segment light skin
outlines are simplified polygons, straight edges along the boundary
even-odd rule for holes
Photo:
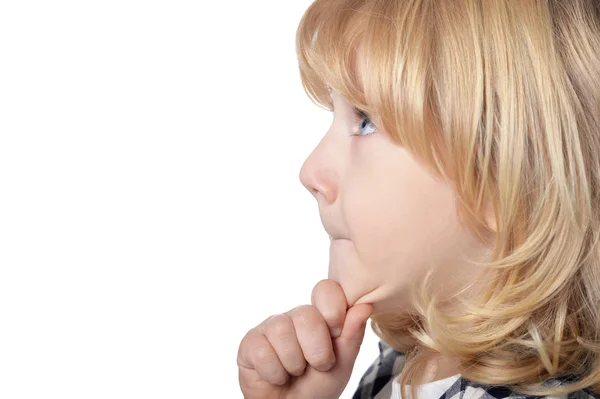
[[[282,314],[270,316],[257,326],[249,331],[241,341],[238,352],[239,382],[245,399],[336,399],[340,397],[350,378],[363,339],[367,321],[373,310],[372,304],[361,304],[348,308],[344,293],[339,284],[328,278],[317,283],[313,289],[311,297],[311,305],[302,305]]]
[[[330,245],[329,278],[339,283],[347,298],[349,306],[365,303],[373,303],[374,312],[413,312],[408,293],[411,286],[420,282],[429,268],[434,269],[437,276],[434,280],[435,291],[443,298],[447,298],[482,272],[482,268],[467,259],[485,260],[490,248],[485,246],[458,222],[454,192],[448,184],[430,174],[407,150],[393,142],[391,138],[368,119],[356,115],[351,104],[342,96],[333,90],[334,121],[320,142],[303,164],[300,173],[300,181],[317,199],[322,224],[331,236],[344,238],[332,240]],[[439,379],[459,373],[454,367],[447,367],[448,362],[441,362],[431,378]]]
[[[480,272],[480,268],[467,262],[464,257],[483,259],[488,249],[460,225],[457,217],[454,192],[446,183],[436,179],[406,150],[393,142],[387,134],[370,126],[360,128],[361,117],[354,115],[351,104],[333,90],[334,116],[332,124],[318,145],[304,162],[300,171],[300,181],[317,199],[322,224],[331,235],[345,238],[332,240],[330,249],[329,278],[339,283],[346,293],[349,304],[374,303],[374,313],[396,311],[400,308],[411,311],[407,289],[422,279],[429,268],[435,268],[441,280],[437,292],[447,297]]]
[[[467,259],[486,260],[490,248],[483,245],[458,222],[454,193],[448,185],[432,176],[408,151],[394,143],[390,137],[355,114],[351,105],[334,91],[332,95],[335,110],[333,122],[323,138],[303,164],[300,173],[300,181],[317,199],[321,220],[332,239],[330,249],[329,278],[318,282],[313,289],[311,304],[297,307],[285,313],[269,317],[248,332],[241,341],[238,352],[239,382],[245,399],[334,399],[339,397],[348,382],[363,339],[367,321],[372,314],[387,312],[414,312],[408,296],[410,287],[419,283],[430,269],[435,270],[436,276],[433,281],[435,291],[443,299],[449,298],[467,283],[480,276],[483,270]],[[436,381],[459,373],[457,359],[440,356],[429,363],[427,370],[413,385]],[[487,223],[491,226],[495,224],[488,211]]]

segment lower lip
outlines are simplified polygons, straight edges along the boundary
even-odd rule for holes
[[[332,241],[330,242],[337,242],[350,241],[349,239],[343,238],[335,238],[330,240]]]

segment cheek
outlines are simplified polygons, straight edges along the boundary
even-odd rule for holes
[[[389,168],[355,180],[349,188],[355,188],[351,194],[345,196],[345,213],[351,236],[355,242],[356,250],[365,267],[372,271],[376,270],[384,278],[401,275],[403,279],[417,278],[425,272],[425,268],[444,254],[437,252],[441,248],[439,240],[451,241],[455,215],[454,198],[449,188],[435,181],[422,171],[408,165],[394,165],[395,170],[405,172],[391,175]]]

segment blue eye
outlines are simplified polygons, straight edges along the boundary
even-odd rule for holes
[[[354,112],[357,117],[360,118],[359,127],[359,132],[358,136],[363,136],[368,135],[375,132],[377,130],[375,126],[372,122],[369,116],[364,112],[355,107],[353,107]],[[367,133],[363,134],[359,133],[365,128]]]

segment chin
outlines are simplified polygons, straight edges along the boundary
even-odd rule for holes
[[[402,314],[408,312],[407,303],[397,297],[394,300],[382,287],[378,286],[368,291],[358,295],[348,295],[349,307],[361,304],[369,303],[373,305],[373,311],[372,315],[380,313],[391,313]]]
[[[350,297],[349,300],[349,304],[350,306],[354,306],[359,304],[368,303],[373,304],[374,307],[378,307],[379,303],[380,305],[380,300],[379,300],[373,295],[374,291],[371,291],[367,293],[362,295],[360,295],[355,297],[350,300]]]
[[[345,284],[341,281],[335,279],[335,275],[333,280],[339,283],[343,290],[347,299],[348,307],[352,307],[352,306],[365,303],[369,303],[373,305],[375,309],[380,307],[382,301],[381,294],[377,289],[373,289],[365,291],[364,287],[360,287],[352,286],[352,284]]]

